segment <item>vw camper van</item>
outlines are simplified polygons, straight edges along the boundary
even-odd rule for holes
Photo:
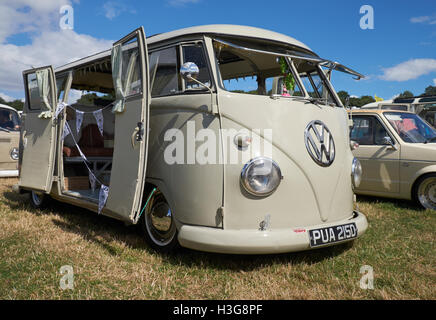
[[[0,104],[0,177],[17,177],[18,175],[19,142],[20,122],[20,117],[15,109],[6,105]]]
[[[362,235],[368,226],[365,216],[355,208],[353,186],[358,184],[361,172],[358,160],[352,157],[349,140],[349,124],[346,111],[324,72],[339,65],[321,58],[303,43],[283,34],[257,28],[231,25],[211,25],[183,29],[146,38],[142,27],[115,43],[111,49],[54,69],[50,66],[23,71],[26,95],[22,134],[22,151],[19,190],[30,193],[30,202],[40,208],[49,197],[133,224],[139,224],[148,243],[157,251],[168,252],[180,246],[210,252],[241,254],[277,253],[311,249],[351,241]],[[273,93],[273,83],[282,76],[285,93]]]

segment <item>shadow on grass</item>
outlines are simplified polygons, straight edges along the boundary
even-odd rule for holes
[[[143,250],[152,255],[160,255],[147,245],[139,230],[134,226],[127,227],[120,221],[71,205],[53,200],[49,204],[47,208],[43,210],[35,209],[29,205],[28,195],[21,195],[6,190],[3,194],[6,204],[13,210],[25,210],[37,215],[49,215],[54,225],[66,232],[77,234],[84,239],[101,247],[109,254],[115,256],[121,256],[123,253],[119,246],[110,244],[115,240],[123,243],[127,246],[134,249]],[[344,253],[352,247],[352,243],[347,243],[320,249],[294,253],[263,255],[237,255],[208,253],[182,248],[172,254],[160,254],[163,262],[179,266],[209,268],[218,270],[247,271],[253,270],[276,264],[306,264],[311,265]]]
[[[358,195],[357,198],[358,202],[365,203],[376,204],[380,204],[389,206],[393,208],[397,208],[401,209],[412,210],[424,211],[424,209],[416,203],[413,201],[409,200],[397,199],[389,198],[385,198],[370,196],[362,195]]]

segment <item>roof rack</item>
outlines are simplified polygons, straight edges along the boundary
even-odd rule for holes
[[[414,99],[420,99],[416,102],[436,102],[436,95],[420,95],[422,96],[406,97],[402,98],[396,97],[398,98],[393,99],[393,103],[412,103],[416,100]]]

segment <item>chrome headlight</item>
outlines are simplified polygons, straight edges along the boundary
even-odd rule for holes
[[[19,152],[18,148],[13,148],[10,153],[10,157],[14,160],[18,160],[19,158]]]
[[[271,194],[276,190],[280,183],[282,178],[281,171],[278,165],[272,159],[264,157],[258,157],[249,161],[243,168],[241,174],[241,182],[247,192],[253,195],[260,196],[267,196]]]
[[[356,188],[358,188],[361,182],[362,176],[362,169],[360,161],[356,158],[354,158],[352,164],[352,171],[351,173],[353,186]]]

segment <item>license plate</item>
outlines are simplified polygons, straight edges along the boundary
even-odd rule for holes
[[[356,238],[358,233],[358,230],[355,223],[350,223],[342,225],[335,226],[322,228],[309,230],[310,244],[311,247],[315,247],[351,239]]]

